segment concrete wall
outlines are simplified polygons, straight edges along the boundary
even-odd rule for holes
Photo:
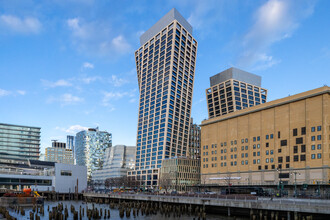
[[[78,181],[78,192],[80,193],[87,188],[87,170],[86,166],[80,166],[76,165],[64,164],[56,163],[55,166],[55,191],[58,192],[62,193],[75,192],[75,188],[77,184],[77,179]],[[61,171],[70,171],[72,172],[72,176],[61,176]]]

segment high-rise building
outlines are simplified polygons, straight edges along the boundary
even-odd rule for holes
[[[40,127],[35,127],[25,126],[6,124],[0,123],[0,163],[10,163],[16,161],[26,161],[27,159],[38,160],[40,152]]]
[[[67,135],[67,140],[66,144],[67,148],[72,150],[74,159],[75,159],[75,152],[74,148],[75,140],[75,136],[69,135]]]
[[[140,94],[137,133],[136,171],[127,174],[136,175],[144,181],[146,186],[153,186],[158,185],[158,172],[163,159],[178,156],[184,156],[187,154],[189,141],[189,131],[193,88],[197,47],[197,42],[192,36],[192,27],[182,16],[176,9],[172,9],[140,37],[141,46],[135,53],[138,81]]]
[[[74,164],[74,162],[73,153],[71,149],[67,149],[66,147],[66,143],[59,142],[55,141],[52,142],[52,147],[49,147],[45,149],[45,161],[50,161],[59,163],[70,164]]]
[[[103,168],[105,151],[112,146],[112,134],[105,131],[99,131],[99,128],[89,128],[88,130],[79,132],[76,134],[75,145],[76,165],[87,166],[87,175],[89,180],[91,180],[93,171],[98,170]]]
[[[104,160],[104,164],[102,170],[97,170],[93,172],[93,180],[103,184],[107,178],[114,178],[123,177],[127,175],[127,171],[132,170],[135,168],[135,162],[136,146],[116,145],[114,146],[106,149]]]
[[[193,159],[200,159],[200,155],[201,137],[201,129],[199,125],[193,123],[193,118],[191,118],[190,130],[189,141],[189,157]]]
[[[223,115],[239,110],[264,103],[266,102],[267,94],[267,90],[261,87],[261,77],[251,73],[232,67],[211,77],[210,78],[210,88],[206,89],[206,94],[209,118],[211,118]]]
[[[201,125],[202,136],[201,163],[202,182],[214,185],[226,185],[230,184],[235,185],[261,185],[274,186],[282,184],[294,186],[314,185],[316,189],[316,184],[328,185],[330,178],[329,158],[330,102],[330,89],[327,85],[320,88],[276,100],[229,114],[203,121]]]

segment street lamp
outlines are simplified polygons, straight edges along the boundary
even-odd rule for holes
[[[298,196],[297,195],[297,191],[296,178],[297,173],[300,177],[300,173],[296,171],[295,171],[290,174],[293,175],[294,173],[294,188],[295,186],[294,193],[294,197]]]

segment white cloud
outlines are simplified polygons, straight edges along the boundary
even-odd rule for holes
[[[70,105],[80,103],[84,101],[84,99],[77,96],[72,95],[72,94],[67,93],[65,94],[64,94],[59,97],[50,97],[47,101],[48,103],[52,103],[57,102],[61,104],[62,106],[66,105]]]
[[[96,21],[88,22],[84,21],[79,18],[71,18],[66,21],[66,23],[71,32],[73,43],[79,51],[95,54],[103,56],[116,56],[125,54],[131,51],[131,46],[128,42],[126,38],[121,34],[117,34],[110,30],[110,26],[108,22],[102,21]]]
[[[128,80],[122,78],[118,78],[116,75],[112,75],[110,81],[110,83],[114,85],[115,87],[119,87],[123,85],[124,84],[128,83]]]
[[[314,4],[301,4],[298,6],[292,4],[292,1],[282,0],[269,0],[259,8],[255,14],[255,22],[243,39],[243,49],[238,62],[238,66],[249,67],[254,67],[254,69],[262,69],[270,67],[280,62],[280,61],[267,54],[270,48],[274,43],[290,37],[299,25],[299,20],[309,15],[313,12]]]
[[[103,107],[104,106],[113,106],[110,103],[110,101],[118,100],[123,98],[126,97],[130,98],[129,102],[130,101],[135,97],[135,90],[133,90],[129,92],[106,92],[102,93],[104,94],[102,102]]]
[[[26,93],[26,91],[22,90],[10,91],[2,89],[0,89],[0,97],[5,96],[10,96],[25,95]]]
[[[26,91],[22,90],[17,90],[17,93],[20,95],[25,95],[26,93]]]
[[[120,35],[116,37],[111,41],[114,48],[117,52],[121,53],[125,53],[129,51],[130,51],[131,47],[128,43],[124,36]]]
[[[73,85],[67,80],[61,79],[59,80],[58,80],[54,82],[53,82],[46,80],[41,80],[42,84],[46,87],[49,88],[64,87],[69,87]]]
[[[81,81],[86,84],[90,84],[90,83],[98,80],[102,80],[102,77],[96,76],[92,76],[94,77],[87,77],[81,78]]]
[[[0,89],[0,97],[3,96],[7,96],[11,94],[11,92],[6,90]]]
[[[86,63],[83,63],[83,68],[88,69],[93,69],[94,68],[94,64],[88,62],[84,62]]]
[[[35,34],[40,32],[42,25],[38,19],[32,17],[20,18],[16,16],[10,15],[5,15],[5,14],[0,16],[0,25],[4,26],[10,30],[14,32],[28,34]]]
[[[74,134],[75,134],[79,132],[84,130],[88,130],[88,127],[86,127],[79,125],[73,125],[68,128],[57,127],[54,129],[59,130],[67,133]]]

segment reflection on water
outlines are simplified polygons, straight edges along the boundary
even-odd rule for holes
[[[127,217],[119,218],[119,209],[110,209],[109,204],[94,204],[95,208],[106,210],[110,210],[110,215],[110,219],[119,220],[126,220],[130,219],[143,220],[154,220],[152,219],[161,220],[177,219],[184,220],[190,220],[195,218],[197,220],[197,216],[191,215],[190,216],[186,215],[182,215],[179,217],[175,217],[172,212],[170,217],[163,215],[159,213],[155,215],[142,216],[140,211],[139,216],[135,217],[131,214],[131,217]],[[72,204],[78,212],[80,207],[85,208],[85,211],[83,219],[87,220],[86,213],[86,205],[90,210],[92,207],[92,203],[87,203],[80,201],[61,201],[64,207],[67,206],[69,215],[67,220],[73,220],[73,214],[69,211]],[[41,220],[49,219],[48,205],[51,212],[53,206],[54,207],[57,206],[59,202],[53,202],[45,201],[44,208],[44,216],[41,216]],[[15,213],[14,210],[9,209],[11,215],[16,218],[20,220],[29,220],[29,213],[32,212],[32,207],[28,208],[25,208],[25,216],[20,215],[19,213]],[[212,220],[232,220],[234,217],[220,216],[222,215],[207,214],[205,219]],[[100,219],[109,219],[109,218],[103,217]],[[241,218],[234,218],[239,220],[243,218]]]

